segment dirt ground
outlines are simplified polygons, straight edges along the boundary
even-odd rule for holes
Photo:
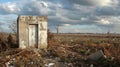
[[[48,48],[46,49],[34,49],[28,48],[23,50],[19,49],[17,44],[16,43],[16,39],[14,35],[9,36],[9,34],[0,34],[0,67],[11,67],[9,66],[16,67],[119,67],[120,65],[120,40],[119,35],[115,36],[112,35],[114,34],[107,36],[109,35],[105,35],[99,36],[101,35],[94,36],[93,33],[91,37],[91,35],[71,34],[55,34],[49,33],[48,40]],[[96,55],[95,54],[99,53],[100,51],[100,54]],[[93,56],[92,60],[91,57],[91,56]],[[95,58],[96,57],[98,58]]]

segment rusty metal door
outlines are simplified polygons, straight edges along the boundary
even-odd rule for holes
[[[38,48],[38,25],[36,24],[30,24],[29,27],[29,46],[31,46],[37,48]]]

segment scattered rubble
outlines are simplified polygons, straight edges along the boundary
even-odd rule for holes
[[[105,56],[102,50],[100,50],[94,53],[89,56],[88,57],[89,60],[97,60],[101,58],[105,58]]]
[[[57,41],[49,41],[50,44],[48,48],[46,49],[32,49],[30,48],[22,50],[17,48],[10,48],[6,50],[1,52],[0,55],[0,67],[32,67],[119,67],[120,65],[120,58],[118,53],[114,53],[117,51],[114,49],[118,48],[117,50],[119,53],[119,46],[114,45],[112,46],[111,44],[107,46],[103,46],[109,43],[98,44],[100,43],[97,43],[96,45],[96,40],[94,44],[92,44],[90,40],[90,42],[83,41],[86,39],[83,39],[80,43],[80,41],[71,37],[73,39],[69,39],[66,44],[66,42],[65,40],[61,42],[59,42],[63,39],[61,39]],[[51,39],[53,39],[52,37]]]
[[[14,67],[27,67],[25,66],[30,67],[32,66],[37,67],[95,67],[99,65],[99,64],[104,65],[108,65],[113,62],[114,58],[113,57],[109,58],[108,57],[106,58],[104,57],[105,55],[102,50],[100,50],[94,53],[92,53],[88,56],[83,56],[79,53],[73,51],[73,52],[69,50],[69,51],[65,48],[64,47],[60,47],[60,48],[56,46],[55,48],[55,46],[53,47],[46,49],[48,50],[44,49],[30,49],[20,50],[16,53],[15,54],[13,53],[12,55],[8,55],[4,57],[5,60],[3,61],[1,61],[0,66],[11,67],[9,66]],[[0,58],[2,60],[3,58]],[[14,50],[13,52],[15,52]]]

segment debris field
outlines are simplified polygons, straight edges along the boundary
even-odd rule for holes
[[[13,43],[11,48],[9,44],[10,42],[8,37],[8,39],[6,38],[10,35],[4,35],[6,36],[5,38],[1,38],[0,43],[0,67],[119,67],[120,65],[120,45],[120,38],[114,37],[108,37],[104,36],[100,37],[96,36],[95,37],[91,36],[87,36],[78,34],[52,34],[50,33],[48,37],[48,45],[49,45],[47,49],[41,49],[33,48],[21,49],[17,48],[16,44]],[[15,37],[14,39],[13,34],[11,37],[13,40],[14,42]],[[16,45],[15,46],[15,47],[12,46]],[[2,40],[5,39],[7,40]],[[3,48],[4,46],[4,50]]]

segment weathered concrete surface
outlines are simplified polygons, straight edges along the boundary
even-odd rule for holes
[[[18,20],[18,25],[17,23],[18,27],[18,37],[19,47],[23,49],[26,48],[30,47],[35,48],[47,48],[47,17],[45,16],[19,16],[17,22]]]

